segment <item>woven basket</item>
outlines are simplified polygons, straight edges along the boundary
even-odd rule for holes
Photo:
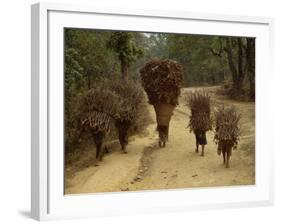
[[[163,126],[169,126],[169,124],[172,114],[173,116],[173,111],[175,107],[175,106],[171,104],[159,103],[160,104],[155,104],[153,105],[155,110],[156,116],[157,124]]]

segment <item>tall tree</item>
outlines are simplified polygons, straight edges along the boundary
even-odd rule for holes
[[[248,78],[249,88],[248,95],[251,100],[255,99],[255,38],[236,37],[238,38],[230,37],[219,37],[220,43],[220,48],[217,52],[213,49],[211,49],[212,55],[223,57],[223,51],[227,52],[226,53],[227,59],[232,79],[232,93],[236,94],[240,94],[244,92],[245,88],[246,78]]]
[[[167,43],[167,39],[168,35],[167,34],[157,33],[150,33],[147,39],[148,50],[146,51],[147,55],[145,55],[149,58],[168,58],[169,56],[169,49]]]
[[[65,48],[66,50],[70,48],[75,49],[78,55],[77,59],[83,70],[86,87],[89,90],[92,86],[92,82],[99,77],[111,75],[117,69],[120,67],[115,65],[119,63],[115,55],[112,51],[108,50],[106,46],[108,40],[112,32],[108,31],[104,31],[102,32],[94,30],[76,29],[69,28],[65,30]]]
[[[255,39],[253,38],[246,38],[247,43],[246,50],[247,64],[247,68],[249,83],[250,98],[253,100],[255,99]]]
[[[110,37],[107,43],[107,46],[111,49],[116,52],[120,61],[121,67],[121,77],[125,79],[127,79],[129,75],[128,73],[130,64],[133,62],[142,55],[143,51],[137,47],[134,41],[134,37],[133,33],[129,32],[113,32]]]
[[[216,85],[221,83],[224,79],[224,75],[228,69],[225,57],[214,57],[210,49],[217,47],[211,45],[216,45],[216,41],[214,40],[218,37],[207,36],[187,35],[171,34],[167,34],[167,43],[169,51],[169,58],[176,60],[181,63],[184,67],[185,75],[185,79],[186,85],[203,85],[207,84]]]
[[[220,42],[219,46],[219,50],[215,50],[211,47],[211,51],[214,56],[224,57],[224,51],[226,54],[227,60],[232,79],[232,92],[240,94],[243,88],[243,84],[245,76],[246,73],[245,68],[246,63],[244,57],[244,50],[245,46],[243,44],[244,39],[240,37],[235,38],[231,37],[221,37],[216,40]]]

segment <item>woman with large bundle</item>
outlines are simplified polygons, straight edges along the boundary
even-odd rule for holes
[[[215,120],[216,124],[215,131],[215,135],[214,139],[215,141],[218,145],[218,155],[220,155],[222,151],[223,155],[223,162],[226,166],[227,169],[229,166],[229,160],[232,153],[232,149],[237,147],[237,146],[239,139],[240,132],[239,125],[239,121],[241,117],[241,115],[237,113],[236,109],[234,107],[226,108],[223,106],[215,110]]]
[[[168,140],[169,126],[170,120],[173,113],[174,108],[178,103],[178,98],[180,94],[180,89],[182,84],[183,78],[183,69],[181,65],[175,61],[166,59],[162,59],[158,60],[154,59],[147,62],[140,70],[142,84],[147,94],[149,101],[149,103],[153,105],[156,115],[157,125],[157,129],[159,133],[159,147],[165,147],[166,141]]]
[[[195,135],[196,141],[196,152],[198,153],[199,144],[200,145],[202,146],[201,156],[204,156],[204,148],[207,143],[207,141],[206,132],[212,129],[212,127],[210,115],[210,97],[207,93],[201,92],[193,92],[188,98],[188,104],[190,108],[191,112],[189,124],[190,131],[193,131]]]
[[[103,156],[104,150],[104,142],[105,138],[112,129],[112,121],[111,114],[115,112],[119,106],[120,97],[108,90],[102,87],[97,85],[96,87],[83,93],[77,101],[77,107],[79,109],[76,115],[76,120],[78,121],[81,131],[91,133],[93,139],[96,146],[96,160],[101,161]],[[111,102],[107,101],[111,98]]]

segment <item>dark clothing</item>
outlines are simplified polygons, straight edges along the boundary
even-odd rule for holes
[[[196,138],[196,142],[200,145],[206,145],[207,143],[206,133],[205,132],[201,133],[203,132],[199,133],[195,133]]]

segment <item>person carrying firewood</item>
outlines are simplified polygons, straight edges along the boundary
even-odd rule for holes
[[[145,63],[145,64],[140,70],[140,74],[142,85],[144,89],[147,94],[150,104],[153,105],[155,111],[157,124],[157,129],[159,136],[159,147],[165,147],[169,136],[169,126],[171,118],[173,114],[174,109],[178,104],[178,99],[180,95],[180,92],[183,81],[183,69],[182,65],[175,61],[168,59],[152,59]]]
[[[202,156],[204,156],[204,148],[206,144],[207,146],[207,143],[206,132],[200,131],[194,131],[196,140],[196,153],[200,152],[199,151],[199,146],[200,144],[202,148],[201,155]]]
[[[98,165],[99,160],[101,162],[106,149],[104,142],[105,143],[112,129],[112,118],[111,114],[115,113],[115,112],[119,107],[119,98],[113,93],[101,85],[96,85],[96,87],[87,91],[83,93],[78,97],[76,102],[79,109],[75,114],[74,119],[78,125],[81,135],[85,135],[89,136],[89,133],[92,137],[93,142],[95,145],[95,165]],[[111,98],[111,101],[107,100]]]
[[[207,141],[206,132],[212,129],[212,127],[210,115],[210,97],[207,93],[196,91],[198,92],[193,92],[188,98],[188,104],[190,108],[191,112],[189,123],[188,128],[189,126],[191,133],[192,131],[195,135],[196,143],[196,153],[200,152],[199,151],[199,145],[203,146],[202,147],[201,156],[204,156],[204,149],[206,144],[207,146]]]
[[[217,151],[218,155],[223,154],[223,163],[225,164],[226,168],[229,168],[229,160],[232,153],[232,149],[236,149],[239,139],[240,132],[239,125],[239,121],[241,117],[241,115],[237,113],[236,108],[234,107],[226,108],[222,106],[216,109],[215,110],[215,133],[214,140],[217,145],[218,143],[218,147]]]

